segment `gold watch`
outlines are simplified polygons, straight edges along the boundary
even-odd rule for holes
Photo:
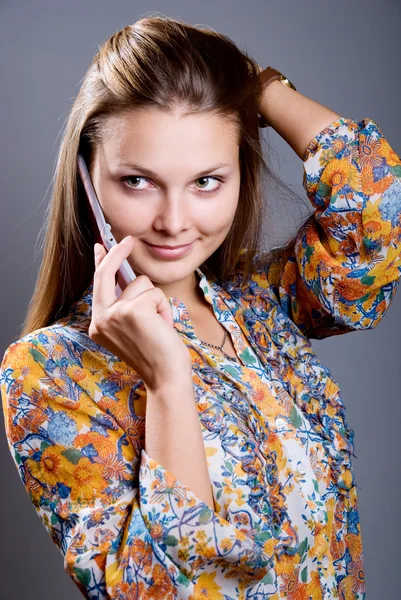
[[[295,87],[289,79],[278,70],[269,66],[261,71],[258,76],[261,82],[262,88],[263,89],[268,85],[274,81],[277,80],[281,81],[282,83],[296,91]],[[267,122],[262,115],[259,115],[259,127],[263,128],[264,127],[271,126]]]

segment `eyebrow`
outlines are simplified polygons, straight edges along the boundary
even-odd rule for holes
[[[150,177],[156,178],[158,177],[157,173],[156,173],[151,170],[141,166],[141,165],[134,163],[126,164],[120,164],[119,167],[122,168],[130,168],[134,170],[137,170],[141,172]],[[195,175],[197,177],[201,177],[207,174],[215,171],[220,168],[230,166],[230,163],[220,163],[216,165],[204,170],[200,172]]]

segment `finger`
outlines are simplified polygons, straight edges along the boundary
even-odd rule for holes
[[[114,246],[108,251],[100,244],[96,245],[100,250],[99,254],[95,259],[95,269],[93,285],[92,310],[103,309],[110,307],[118,299],[115,292],[116,284],[116,274],[122,263],[129,255],[132,251],[133,245],[133,239],[129,237],[127,241],[123,240]]]
[[[155,303],[155,309],[168,324],[172,327],[174,326],[174,319],[172,309],[168,300],[163,291],[158,298],[157,293],[153,296]]]
[[[94,258],[95,268],[96,270],[98,266],[106,254],[106,250],[105,249],[101,244],[95,242],[94,247]]]
[[[117,302],[124,301],[128,301],[132,300],[136,298],[147,291],[155,288],[155,287],[149,278],[145,275],[138,275],[134,281],[130,282],[122,292]]]
[[[142,279],[144,287],[145,287],[149,281],[152,287],[145,288],[141,293],[135,295],[136,301],[137,310],[142,311],[142,307],[147,311],[152,312],[152,305],[153,307],[153,312],[158,313],[172,328],[174,325],[174,321],[172,309],[168,300],[164,293],[161,289],[154,286],[147,277],[140,276],[133,282],[135,286],[133,284],[132,288],[138,289]],[[127,287],[124,292],[129,288]],[[119,299],[120,302],[122,296]]]

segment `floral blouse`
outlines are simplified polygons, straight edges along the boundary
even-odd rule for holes
[[[8,444],[19,474],[40,519],[63,556],[65,569],[85,597],[90,599],[287,600],[365,599],[364,569],[356,487],[350,459],[353,452],[353,432],[347,424],[339,386],[314,353],[310,340],[376,327],[388,309],[399,284],[401,271],[401,161],[372,119],[340,118],[320,132],[308,145],[303,161],[303,186],[315,210],[286,251],[259,253],[251,277],[241,283],[241,261],[235,275],[222,288],[197,268],[200,287],[218,319],[231,336],[238,361],[214,353],[197,339],[186,307],[178,298],[169,297],[175,326],[192,356],[194,393],[214,497],[214,511],[144,450],[146,390],[143,382],[131,367],[89,338],[93,280],[65,317],[14,342],[7,348],[1,364],[0,381]]]

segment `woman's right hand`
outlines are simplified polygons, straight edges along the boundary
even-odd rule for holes
[[[146,275],[140,275],[123,290],[119,298],[115,295],[116,274],[124,259],[128,257],[133,248],[133,239],[131,238],[112,247],[109,252],[100,244],[95,245],[100,251],[95,260],[95,270],[93,284],[92,317],[88,332],[91,339],[106,348],[133,368],[143,380],[145,385],[149,391],[155,391],[186,376],[191,376],[191,359],[189,351],[175,329],[171,307],[167,298],[161,289],[155,286]]]

